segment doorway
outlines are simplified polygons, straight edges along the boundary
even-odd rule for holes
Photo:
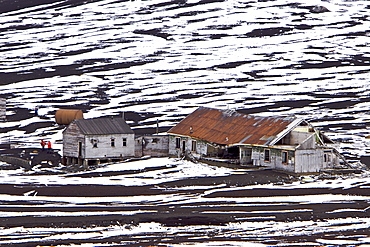
[[[82,157],[82,142],[78,142],[78,156],[81,157]]]

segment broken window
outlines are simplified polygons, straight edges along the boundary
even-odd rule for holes
[[[94,139],[91,139],[92,146],[93,148],[97,148],[98,146],[98,140]]]
[[[264,152],[264,161],[269,162],[270,160],[270,149],[265,149]]]
[[[180,148],[181,139],[178,137],[176,137],[176,148]]]
[[[331,161],[331,157],[330,153],[325,153],[324,156],[324,162],[330,162]]]
[[[190,149],[194,152],[196,152],[196,147],[197,143],[194,139],[192,142],[192,149]]]
[[[284,151],[282,153],[282,163],[286,164],[287,162],[288,164],[288,152]]]

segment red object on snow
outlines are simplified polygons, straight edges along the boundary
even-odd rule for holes
[[[42,147],[43,150],[45,148],[43,147],[47,144],[46,143],[42,138],[40,142],[40,143]]]

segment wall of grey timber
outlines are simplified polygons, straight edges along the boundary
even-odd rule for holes
[[[295,168],[295,165],[294,152],[289,150],[273,149],[274,148],[253,147],[252,154],[253,164],[257,166],[264,166],[274,168],[272,169],[283,170],[289,172],[294,172]],[[282,154],[283,150],[288,152],[288,163],[283,164],[282,159]],[[270,151],[270,159],[269,161],[265,161],[265,154],[264,156],[265,149],[269,149]]]
[[[301,144],[308,138],[313,135],[314,135],[314,133],[306,132],[292,131],[290,135],[290,143],[293,145],[297,145]]]
[[[0,98],[0,122],[6,121],[6,99],[2,98]]]
[[[177,136],[173,135],[169,135],[169,147],[168,145],[169,151],[169,155],[174,156],[180,156],[178,155],[182,152],[183,146],[183,141],[185,141],[185,151],[189,151],[195,155],[200,156],[207,156],[208,154],[209,147],[212,147],[205,141],[203,141],[195,139],[188,137]],[[176,138],[180,138],[180,148],[176,148]],[[196,143],[196,147],[195,150],[192,150],[193,141],[197,142]]]
[[[84,150],[85,144],[85,139],[83,134],[75,123],[71,123],[66,129],[63,133],[63,156],[69,157],[73,157],[78,158],[79,156],[79,152],[78,154],[79,149],[78,146],[80,141],[82,144],[82,150]],[[84,157],[86,153],[82,152],[82,157]]]
[[[135,146],[135,156],[139,157],[142,156],[163,157],[164,157],[168,156],[169,152],[169,136],[167,135],[163,136],[157,135],[152,135],[148,136],[145,136],[137,138],[136,137]]]
[[[85,144],[84,151],[85,149],[85,154],[84,158],[87,159],[111,158],[126,157],[135,157],[135,145],[134,134],[108,134],[106,135],[91,135],[85,136]],[[95,148],[92,142],[97,141],[97,145]],[[112,139],[114,139],[114,146],[112,146]]]
[[[180,149],[176,148],[176,140],[177,136],[171,135],[169,135],[169,155],[174,156],[178,156],[181,151]],[[185,140],[185,138],[183,137],[178,137],[180,138]]]
[[[306,139],[302,141],[298,148],[299,149],[313,149],[317,148],[316,139],[316,134],[312,133],[308,133],[311,135],[308,135]]]
[[[323,161],[323,150],[319,149],[308,149],[304,150],[296,150],[295,165],[295,172],[298,173],[315,173],[320,171],[321,169],[326,168]]]

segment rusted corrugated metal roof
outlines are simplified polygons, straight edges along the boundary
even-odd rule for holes
[[[96,135],[117,134],[135,134],[127,124],[123,118],[110,118],[106,117],[108,118],[85,119],[80,119],[74,120],[74,121],[84,134],[89,135]]]
[[[263,145],[268,145],[281,133],[289,127],[292,123],[296,122],[296,117],[265,117],[255,116],[239,113],[232,110],[221,110],[203,107],[200,107],[184,119],[174,127],[169,130],[168,133],[177,135],[188,136],[214,143],[227,145],[240,144]]]

